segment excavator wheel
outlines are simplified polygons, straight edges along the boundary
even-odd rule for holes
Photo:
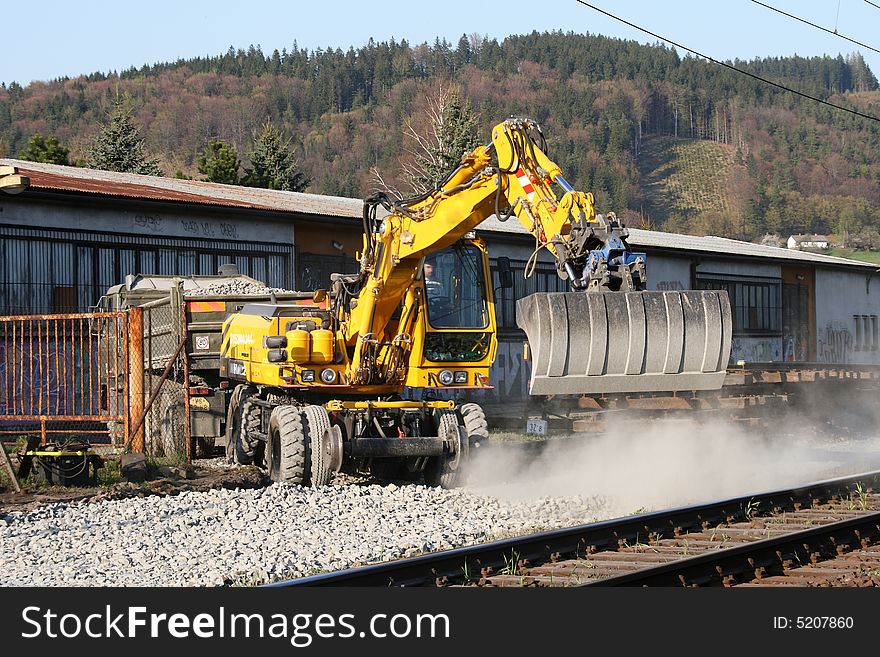
[[[241,443],[241,448],[251,455],[251,463],[264,468],[265,443],[257,438],[251,437],[256,432],[261,431],[262,410],[258,405],[250,400],[247,400],[242,403],[241,414],[242,418]]]
[[[226,454],[228,462],[241,465],[250,465],[259,459],[260,440],[247,437],[250,429],[259,430],[260,417],[259,412],[259,407],[248,403],[246,398],[250,391],[249,385],[238,385],[233,391],[230,397],[227,414],[226,431]]]
[[[306,432],[303,425],[303,415],[300,408],[293,406],[278,406],[273,409],[270,418],[265,460],[270,480],[277,482],[306,485],[309,467],[306,458]]]
[[[478,448],[488,442],[488,424],[483,410],[480,405],[473,403],[467,403],[460,406],[460,411],[465,431],[469,441],[469,448]]]
[[[325,433],[330,427],[330,421],[326,411],[322,406],[313,405],[305,407],[302,411],[302,415],[305,443],[305,461],[310,465],[308,469],[309,481],[314,488],[325,486],[329,482],[333,472],[331,465],[331,456],[328,446],[324,444],[323,439]]]
[[[461,468],[467,459],[469,442],[464,427],[460,426],[456,411],[443,409],[435,412],[435,422],[438,435],[447,439],[455,445],[455,451],[451,453],[433,457],[429,459],[424,471],[425,483],[430,486],[448,489],[453,488],[460,482]]]

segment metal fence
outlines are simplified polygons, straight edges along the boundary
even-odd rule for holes
[[[103,445],[111,449],[123,447],[129,439],[129,345],[128,316],[123,312],[102,313],[0,316],[0,439],[9,442],[39,434],[41,444],[73,439]]]
[[[0,441],[11,443],[38,436],[41,444],[82,441],[115,452],[127,450],[188,461],[192,458],[189,421],[188,366],[185,349],[186,327],[180,304],[166,299],[127,311],[49,315],[0,316]]]

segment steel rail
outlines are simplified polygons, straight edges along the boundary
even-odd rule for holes
[[[478,579],[483,569],[510,567],[511,562],[552,561],[556,555],[586,555],[589,550],[605,547],[617,548],[629,542],[636,542],[658,534],[679,536],[696,527],[701,529],[746,516],[746,509],[757,506],[763,510],[780,510],[794,507],[805,502],[810,506],[815,499],[831,498],[853,490],[859,483],[866,487],[880,488],[880,470],[851,476],[816,482],[812,484],[616,519],[507,539],[404,559],[278,582],[266,586],[275,587],[300,586],[416,586],[433,585],[446,579],[462,581]]]
[[[880,535],[880,512],[872,512],[861,516],[741,545],[714,551],[625,574],[617,575],[593,582],[582,583],[578,586],[690,586],[712,584],[730,585],[736,581],[737,576],[746,574],[748,579],[762,579],[767,568],[777,566],[783,569],[785,561],[796,561],[806,564],[811,562],[814,554],[837,554],[841,549],[853,545],[860,547],[864,541],[874,542]]]

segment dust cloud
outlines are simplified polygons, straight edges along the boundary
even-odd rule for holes
[[[465,485],[473,491],[513,501],[519,501],[549,496],[572,496],[602,500],[608,514],[632,513],[637,510],[660,509],[762,492],[880,468],[880,435],[840,438],[840,431],[794,416],[782,418],[769,431],[759,432],[726,421],[698,422],[692,419],[656,419],[613,423],[603,434],[577,434],[551,439],[540,452],[509,443],[491,444],[475,455],[464,474]]]

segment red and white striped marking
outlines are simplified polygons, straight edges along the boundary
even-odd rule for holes
[[[525,193],[529,201],[533,200],[535,190],[533,185],[528,176],[520,166],[516,173],[517,178]]]

